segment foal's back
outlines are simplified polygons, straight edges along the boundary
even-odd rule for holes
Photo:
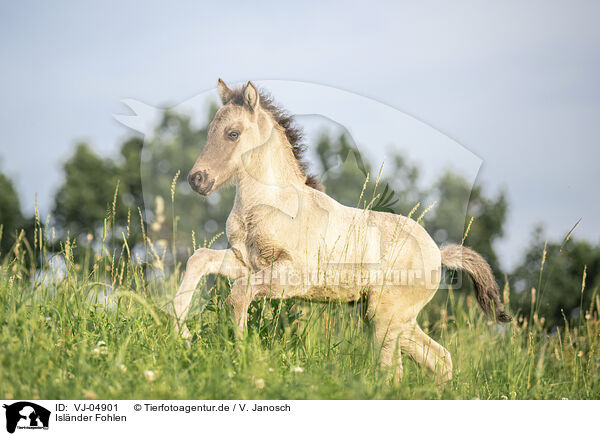
[[[385,272],[411,271],[415,274],[426,274],[439,273],[441,261],[439,248],[423,227],[411,218],[393,214],[344,206],[322,192],[306,187],[303,191],[303,200],[297,218],[288,221],[282,235],[291,235],[292,231],[297,231],[293,256],[299,262],[315,268],[322,268],[328,264],[341,264],[352,265],[373,271],[378,270]],[[437,283],[431,283],[432,288],[437,289]]]

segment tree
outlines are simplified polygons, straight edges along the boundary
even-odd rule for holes
[[[65,181],[56,194],[53,210],[53,216],[59,229],[63,231],[65,237],[68,232],[72,236],[83,234],[91,234],[97,237],[102,232],[104,220],[107,216],[112,215],[113,201],[120,182],[120,172],[118,166],[112,159],[99,157],[86,143],[78,143],[73,155],[63,166],[65,174]],[[123,225],[128,213],[125,204],[121,201],[116,201],[114,216],[116,223]]]
[[[137,208],[143,204],[142,191],[142,185],[140,172],[141,160],[141,154],[143,147],[143,139],[138,137],[132,137],[123,143],[120,150],[120,160],[117,164],[118,166],[118,175],[123,194],[123,199],[125,206],[135,212],[137,212]]]
[[[521,262],[511,275],[511,281],[517,297],[516,301],[523,314],[528,317],[531,313],[532,288],[535,288],[535,309],[539,312],[538,316],[546,318],[546,326],[561,325],[565,318],[571,318],[579,316],[581,310],[585,311],[589,307],[598,291],[600,284],[600,245],[593,245],[585,241],[570,238],[566,241],[560,242],[553,241],[545,242],[542,228],[538,227],[533,231],[532,241]],[[582,284],[585,269],[585,288],[582,293]]]
[[[499,264],[498,257],[494,248],[494,243],[504,235],[504,226],[508,206],[505,193],[501,192],[494,198],[485,196],[481,185],[476,185],[472,189],[464,179],[448,171],[440,177],[429,193],[439,200],[435,207],[425,217],[425,223],[426,227],[439,245],[451,243],[461,243],[467,229],[471,217],[473,217],[473,222],[464,243],[473,248],[485,257],[495,273],[497,280],[501,280],[503,275]]]
[[[414,166],[410,165],[402,155],[394,155],[391,162],[392,168],[390,173],[395,175],[393,179],[376,180],[378,169],[374,169],[369,161],[361,155],[351,138],[347,134],[343,133],[334,139],[327,135],[322,135],[317,145],[315,152],[321,171],[324,176],[322,180],[328,194],[344,205],[355,207],[369,207],[369,209],[397,213],[408,214],[423,194],[418,185],[419,170]]]
[[[0,172],[0,225],[2,229],[0,236],[0,255],[6,255],[14,244],[20,230],[25,228],[30,227],[30,220],[26,220],[21,211],[19,199],[13,183],[8,177]]]

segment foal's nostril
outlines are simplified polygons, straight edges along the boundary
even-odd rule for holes
[[[188,176],[188,182],[192,189],[196,190],[202,185],[205,173],[204,171],[198,171],[192,174],[191,172]]]

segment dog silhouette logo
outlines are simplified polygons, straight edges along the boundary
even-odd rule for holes
[[[2,405],[6,410],[6,428],[9,433],[14,433],[17,428],[22,429],[48,429],[51,412],[43,407],[31,402],[21,401],[23,402],[17,402],[10,405]]]

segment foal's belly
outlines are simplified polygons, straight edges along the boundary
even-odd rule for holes
[[[307,300],[325,302],[331,301],[350,302],[359,300],[362,296],[366,295],[374,280],[377,280],[377,269],[366,268],[355,265],[334,265],[330,264],[329,267],[312,269],[304,265],[296,279],[297,283],[293,285],[298,285],[302,290],[301,292],[295,291],[294,294],[302,294],[298,297]]]
[[[360,300],[360,299],[363,294],[359,288],[336,286],[314,286],[308,287],[308,291],[297,298],[308,301],[323,302],[352,302]]]

